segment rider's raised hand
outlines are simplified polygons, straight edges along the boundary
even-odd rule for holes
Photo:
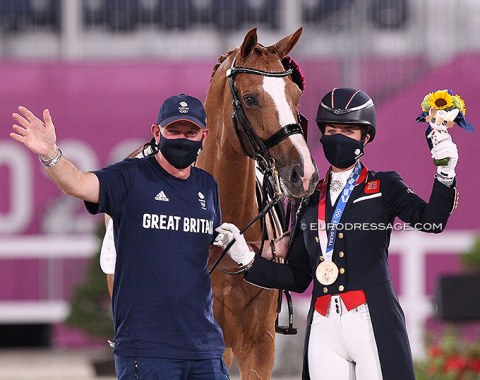
[[[55,129],[48,109],[43,110],[43,121],[34,115],[31,111],[21,105],[18,109],[20,113],[13,113],[12,117],[16,123],[12,127],[14,132],[10,132],[10,137],[15,140],[22,143],[33,152],[41,156],[44,160],[48,160],[57,153]]]
[[[452,179],[456,176],[455,170],[458,160],[458,152],[456,144],[452,140],[448,132],[441,135],[445,135],[449,137],[441,140],[435,143],[431,151],[433,159],[438,160],[447,159],[447,164],[437,167],[437,173],[440,177]]]

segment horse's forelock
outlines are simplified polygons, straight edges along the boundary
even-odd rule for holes
[[[267,71],[277,71],[281,70],[281,67],[277,68],[272,68],[271,64],[276,61],[280,61],[279,55],[276,49],[272,49],[271,47],[266,47],[258,43],[250,55],[243,61],[238,65],[241,65]]]

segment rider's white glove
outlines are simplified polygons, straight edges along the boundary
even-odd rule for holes
[[[236,240],[227,252],[232,259],[240,265],[247,265],[251,263],[255,257],[255,253],[250,250],[243,235],[235,225],[230,223],[224,223],[215,230],[219,233],[218,234],[213,243],[214,245],[222,247],[223,249],[234,239]]]
[[[432,157],[437,160],[445,158],[449,158],[448,164],[444,166],[438,166],[437,172],[441,177],[448,178],[454,178],[456,174],[455,169],[458,159],[458,152],[456,144],[452,140],[450,134],[446,133],[436,133],[432,140],[434,143],[433,147],[431,151]]]

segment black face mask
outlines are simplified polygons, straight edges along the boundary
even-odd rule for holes
[[[320,140],[322,144],[325,156],[330,164],[335,167],[343,169],[351,167],[363,154],[364,140],[356,140],[339,133],[340,134],[327,135],[323,135]]]
[[[172,139],[168,139],[162,136],[161,137],[158,146],[161,153],[171,165],[178,169],[183,169],[191,165],[197,158],[201,150],[203,138],[199,141],[195,141],[184,138]]]

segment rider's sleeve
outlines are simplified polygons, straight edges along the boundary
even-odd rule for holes
[[[245,280],[256,285],[267,288],[274,288],[294,291],[300,293],[304,292],[308,287],[312,279],[310,267],[310,257],[305,247],[302,232],[298,231],[292,238],[294,239],[290,248],[287,262],[283,264],[272,261],[257,255],[252,266],[245,276]]]

